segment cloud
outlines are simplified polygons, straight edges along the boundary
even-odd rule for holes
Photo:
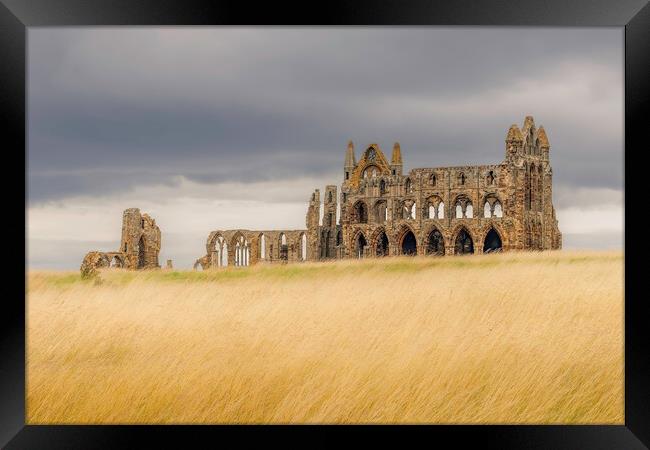
[[[104,250],[118,247],[122,210],[136,206],[155,217],[163,230],[162,260],[169,258],[186,268],[203,252],[208,231],[219,228],[303,228],[307,199],[314,188],[340,183],[346,143],[352,138],[359,153],[363,146],[376,141],[389,155],[393,142],[400,141],[406,168],[501,163],[507,128],[530,114],[545,127],[551,143],[555,205],[566,244],[599,248],[622,234],[623,150],[623,31],[619,29],[400,27],[295,27],[29,28],[28,38],[28,258],[33,267],[77,267],[85,252],[97,246]]]
[[[620,29],[569,29],[391,28],[380,27],[336,28],[162,28],[29,29],[29,202],[36,202],[83,193],[127,190],[137,184],[154,183],[180,174],[194,180],[283,179],[298,175],[319,176],[341,167],[346,143],[351,138],[360,146],[376,141],[388,149],[395,140],[401,142],[407,167],[499,162],[503,156],[503,140],[509,125],[532,113],[546,128],[552,145],[552,159],[558,183],[618,188],[622,185],[623,75],[622,33]]]

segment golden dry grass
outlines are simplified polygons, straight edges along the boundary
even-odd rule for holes
[[[411,258],[323,263],[200,272],[144,272],[104,271],[102,285],[80,280],[76,272],[31,272],[28,276],[28,338],[27,423],[409,423],[623,423],[623,260],[621,252],[551,252],[437,258]]]

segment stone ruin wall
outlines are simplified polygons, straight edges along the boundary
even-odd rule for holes
[[[327,185],[322,200],[319,188],[311,194],[305,220],[306,229],[257,231],[240,229],[211,231],[206,242],[206,254],[195,261],[194,267],[203,269],[261,264],[276,264],[335,259],[415,254],[420,255],[446,255],[517,250],[545,250],[562,248],[562,239],[552,202],[552,171],[549,158],[550,145],[543,127],[536,128],[532,116],[527,116],[521,129],[515,123],[508,130],[505,141],[505,158],[500,164],[412,169],[404,175],[401,147],[395,142],[390,162],[376,143],[366,147],[357,163],[352,142],[347,145],[344,166],[344,178],[339,194],[337,185]],[[80,267],[83,275],[104,267],[121,267],[129,269],[145,269],[160,268],[158,261],[161,243],[161,233],[153,218],[135,208],[124,210],[120,248],[112,252],[91,251],[85,257]]]
[[[100,251],[92,251],[87,253],[82,262],[80,269],[82,275],[89,276],[95,273],[98,269],[112,267],[122,268],[134,270],[159,268],[158,258],[161,246],[161,232],[154,219],[147,214],[141,214],[139,208],[131,208],[123,211],[122,231],[120,247],[117,251],[104,252]]]
[[[521,129],[515,123],[508,130],[505,141],[505,157],[503,163],[491,165],[418,168],[403,174],[401,146],[395,143],[390,162],[376,143],[366,147],[357,163],[353,143],[348,144],[344,166],[344,178],[339,196],[335,185],[328,185],[321,203],[320,190],[315,190],[310,199],[306,219],[307,230],[287,231],[266,231],[232,230],[211,232],[206,245],[207,254],[198,260],[194,267],[221,267],[225,264],[215,264],[215,237],[234,246],[239,232],[250,248],[250,255],[241,266],[259,263],[314,261],[318,260],[411,254],[424,255],[446,255],[517,250],[544,250],[561,248],[562,240],[552,202],[552,170],[549,159],[550,146],[544,128],[536,128],[533,117],[527,116]],[[260,238],[263,234],[271,242],[276,242],[281,232],[286,235],[291,249],[287,258],[278,258],[277,245],[267,250],[271,252],[265,259],[261,257]],[[307,251],[304,259],[301,249],[303,233],[307,238]],[[233,265],[235,258],[229,247],[228,265]],[[322,224],[320,220],[321,204],[323,209]]]

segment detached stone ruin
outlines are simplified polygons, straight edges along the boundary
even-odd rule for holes
[[[154,220],[147,214],[141,214],[139,208],[131,208],[124,211],[123,215],[122,232],[120,247],[117,251],[104,252],[100,251],[89,251],[84,258],[80,269],[82,276],[87,277],[94,275],[98,269],[112,267],[122,268],[135,270],[140,269],[152,269],[160,267],[158,260],[161,244],[161,232]]]

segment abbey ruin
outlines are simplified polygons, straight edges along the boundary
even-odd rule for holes
[[[80,268],[82,275],[87,276],[92,275],[99,268],[116,267],[130,269],[144,269],[159,268],[158,258],[161,246],[161,232],[155,221],[147,214],[141,214],[139,208],[131,208],[124,211],[122,223],[122,233],[120,247],[117,251],[108,252],[94,251],[88,252],[84,258]]]
[[[428,255],[433,256],[475,254],[515,250],[536,250],[561,249],[562,241],[552,202],[552,171],[549,160],[550,145],[544,128],[535,126],[533,117],[527,115],[521,129],[514,123],[505,135],[505,161],[495,165],[419,168],[404,173],[400,143],[394,143],[390,163],[377,143],[365,147],[357,162],[353,144],[349,141],[345,156],[340,194],[336,185],[325,186],[322,217],[320,189],[311,194],[306,216],[306,230],[216,230],[209,233],[205,255],[195,261],[194,267],[203,269],[233,266],[402,255]],[[81,264],[81,273],[88,276],[100,268],[152,269],[160,267],[158,260],[161,243],[161,233],[153,218],[135,208],[124,210],[120,248],[112,252],[90,251]],[[171,269],[173,263],[168,259],[166,267]]]
[[[550,145],[544,128],[535,126],[533,117],[527,115],[521,129],[514,123],[509,129],[505,141],[505,159],[499,165],[417,168],[404,173],[402,153],[399,143],[394,143],[390,162],[376,143],[365,146],[357,162],[352,141],[348,144],[343,167],[343,182],[339,193],[335,185],[325,186],[322,221],[320,192],[317,188],[311,195],[306,216],[306,230],[218,230],[210,232],[206,244],[206,254],[197,260],[194,267],[203,269],[230,266],[246,266],[261,263],[279,263],[349,258],[380,257],[392,255],[429,255],[436,256],[494,252],[513,250],[541,250],[561,248],[562,240],[552,202],[552,171],[549,160]]]

